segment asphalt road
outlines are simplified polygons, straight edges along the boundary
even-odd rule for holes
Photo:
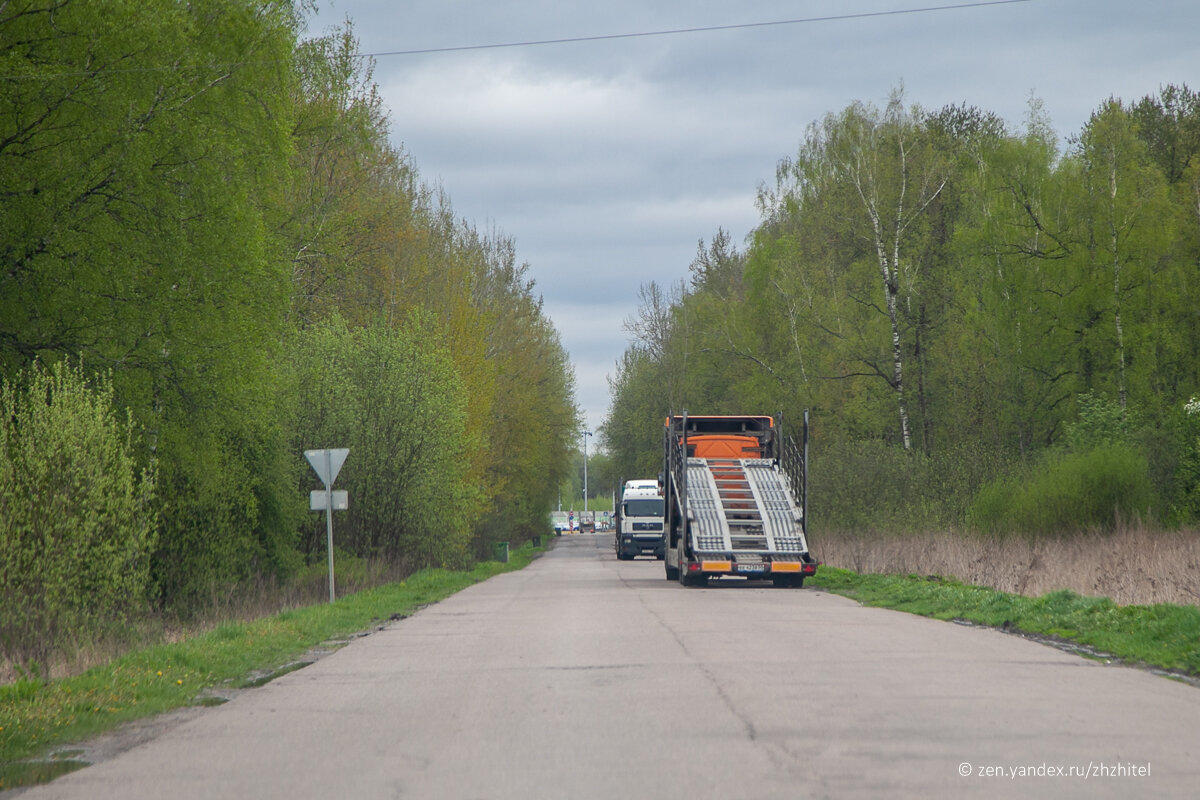
[[[815,589],[780,589],[731,581],[688,590],[664,579],[661,561],[617,562],[608,534],[563,536],[549,553],[522,571],[500,575],[221,706],[204,710],[127,752],[23,793],[21,800],[49,798],[521,798],[600,798],[1196,797],[1200,792],[1200,689],[1136,669],[1102,664],[1006,634],[875,609]]]

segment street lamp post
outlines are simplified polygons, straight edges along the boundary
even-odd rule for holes
[[[593,436],[592,432],[586,431],[582,431],[583,439],[584,467],[584,512],[588,512],[588,476],[587,441],[588,437]]]

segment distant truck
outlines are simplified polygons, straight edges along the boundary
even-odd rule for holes
[[[616,506],[614,531],[616,556],[621,560],[630,560],[641,554],[650,554],[659,559],[664,558],[665,550],[663,534],[664,528],[664,504],[660,483],[655,479],[630,480],[623,485],[620,499]]]
[[[665,576],[686,585],[704,585],[710,578],[732,576],[772,581],[776,586],[801,587],[805,578],[816,573],[817,563],[809,552],[806,536],[807,460],[808,416],[805,412],[801,447],[784,435],[771,416],[689,416],[685,414],[666,418],[664,436]]]
[[[595,511],[579,511],[578,516],[579,521],[578,524],[580,533],[595,533]]]

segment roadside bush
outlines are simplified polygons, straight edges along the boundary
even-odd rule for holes
[[[1182,414],[1173,420],[1172,437],[1176,459],[1168,481],[1172,510],[1174,519],[1184,522],[1200,522],[1200,399],[1193,397],[1182,408]]]
[[[60,362],[49,368],[36,364],[0,386],[0,608],[0,646],[5,661],[43,660],[56,648],[89,637],[144,606],[149,580],[149,554],[156,540],[158,521],[154,511],[155,473],[139,469],[133,457],[135,433],[130,420],[121,421],[113,408],[113,390],[107,377],[87,378],[82,370]]]
[[[982,488],[969,509],[968,518],[973,527],[984,532],[1007,534],[1016,533],[1043,535],[1090,529],[1112,530],[1118,519],[1149,515],[1154,496],[1147,460],[1140,452],[1125,444],[1105,444],[1084,452],[1052,453],[1027,474],[998,479]]]
[[[1089,391],[1076,396],[1076,420],[1065,425],[1065,445],[1071,452],[1084,453],[1106,445],[1124,444],[1133,445],[1137,439],[1137,432],[1143,429],[1138,416],[1132,408],[1122,408],[1120,404],[1104,395]]]
[[[263,578],[285,581],[304,564],[298,552],[299,530],[307,512],[307,498],[296,489],[302,458],[284,446],[290,442],[249,411],[227,417],[198,409],[189,428],[174,425],[164,428],[158,435],[158,494],[160,498],[160,535],[150,563],[156,598],[166,610],[186,618],[203,612]],[[262,407],[271,407],[271,397],[264,397]]]
[[[865,529],[910,532],[956,528],[962,524],[969,506],[980,487],[1003,470],[1006,455],[993,448],[963,444],[930,455],[911,451],[876,440],[826,442],[814,439],[811,450],[810,511],[816,530],[852,530]]]

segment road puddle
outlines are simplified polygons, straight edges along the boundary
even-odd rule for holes
[[[0,791],[22,787],[27,787],[47,783],[67,773],[89,766],[89,762],[70,758],[56,759],[47,760],[12,762],[0,766]]]

